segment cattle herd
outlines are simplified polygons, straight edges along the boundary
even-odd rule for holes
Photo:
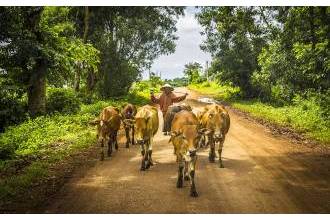
[[[224,106],[216,104],[211,104],[204,107],[202,111],[193,112],[191,107],[186,104],[170,107],[165,116],[166,126],[170,128],[170,134],[169,142],[173,144],[174,152],[178,166],[177,188],[183,187],[184,180],[190,181],[190,194],[193,198],[198,196],[195,185],[195,169],[197,158],[197,151],[201,148],[209,147],[209,161],[214,163],[216,155],[215,151],[216,145],[218,145],[219,163],[219,167],[224,168],[223,163],[221,158],[224,141],[230,126],[230,117]],[[100,159],[104,161],[104,151],[107,147],[107,155],[111,157],[113,147],[118,151],[117,134],[122,122],[125,131],[126,137],[126,146],[128,149],[130,144],[137,144],[140,146],[142,158],[140,171],[144,171],[153,165],[152,154],[153,146],[153,139],[158,130],[159,124],[158,109],[150,105],[145,105],[137,109],[133,104],[128,104],[121,109],[121,112],[118,108],[110,106],[103,109],[98,118],[90,123],[97,126],[97,138],[101,148]]]

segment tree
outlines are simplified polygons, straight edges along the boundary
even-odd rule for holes
[[[257,59],[259,53],[266,42],[264,28],[262,25],[256,22],[259,17],[259,11],[254,7],[204,7],[197,16],[200,23],[204,28],[203,34],[206,35],[206,40],[201,46],[202,49],[211,53],[219,68],[217,73],[221,73],[217,77],[226,82],[231,82],[236,86],[240,86],[244,94],[247,98],[253,95],[252,87],[249,80],[252,73],[258,68]]]
[[[192,62],[185,65],[184,74],[188,79],[189,83],[195,83],[199,82],[199,80],[201,76],[200,71],[201,73],[202,68],[201,64],[197,62]]]
[[[1,25],[0,40],[0,68],[5,71],[5,77],[11,78],[18,84],[25,89],[27,93],[29,114],[33,117],[45,112],[46,80],[47,78],[49,83],[57,85],[63,84],[70,79],[77,68],[76,60],[83,62],[86,66],[96,69],[98,61],[98,51],[91,45],[83,43],[74,33],[75,29],[73,23],[68,16],[70,9],[69,7],[0,7],[0,21]]]
[[[201,45],[202,49],[208,51],[212,54],[211,73],[217,78],[224,82],[230,82],[240,87],[245,97],[261,97],[265,100],[271,99],[274,94],[281,94],[281,98],[285,100],[291,100],[295,93],[303,93],[308,90],[326,93],[330,85],[328,40],[330,12],[329,7],[204,7],[197,16],[200,23],[204,28],[203,32],[206,36],[205,42]]]
[[[88,32],[88,41],[92,42],[101,52],[101,63],[99,67],[98,86],[100,94],[105,97],[122,95],[126,93],[133,82],[139,77],[142,70],[146,68],[161,54],[168,54],[174,52],[175,46],[174,41],[178,38],[175,36],[176,26],[176,19],[179,15],[183,15],[183,7],[89,7]],[[79,28],[79,33],[83,34],[86,26],[83,21],[86,14],[82,8],[76,8],[77,13],[72,13],[72,17],[78,15],[77,21]]]

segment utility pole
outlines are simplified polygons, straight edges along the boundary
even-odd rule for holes
[[[151,65],[149,63],[148,67],[149,77],[149,81],[151,79],[151,75],[150,68],[151,70]]]
[[[207,80],[209,83],[208,70],[208,61],[206,61],[206,66],[205,71]]]

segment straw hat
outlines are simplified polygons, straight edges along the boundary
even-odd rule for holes
[[[159,89],[163,91],[165,88],[169,88],[172,92],[174,89],[170,84],[165,84]]]

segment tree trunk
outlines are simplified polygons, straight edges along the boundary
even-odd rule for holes
[[[84,9],[84,25],[83,42],[86,43],[87,43],[88,38],[89,24],[90,15],[89,11],[89,7],[87,6],[85,6]],[[90,92],[94,89],[95,81],[95,75],[93,71],[91,69],[88,73],[87,78],[87,88],[88,92]]]
[[[84,29],[83,38],[83,42],[86,43],[87,41],[89,26],[89,8],[90,7],[86,6],[83,8],[85,9],[84,12],[85,10],[84,19]]]
[[[46,101],[46,74],[47,68],[46,61],[43,59],[39,59],[38,61],[37,59],[36,67],[30,78],[29,86],[27,91],[28,99],[28,110],[31,117],[35,117],[37,116],[45,113],[46,107],[45,103]]]
[[[81,68],[80,62],[78,65],[79,65],[75,74],[74,89],[77,93],[80,89],[80,77],[81,73],[80,75],[81,70],[82,66]]]
[[[89,71],[87,78],[87,89],[89,92],[93,91],[96,83],[96,77],[93,71]]]

